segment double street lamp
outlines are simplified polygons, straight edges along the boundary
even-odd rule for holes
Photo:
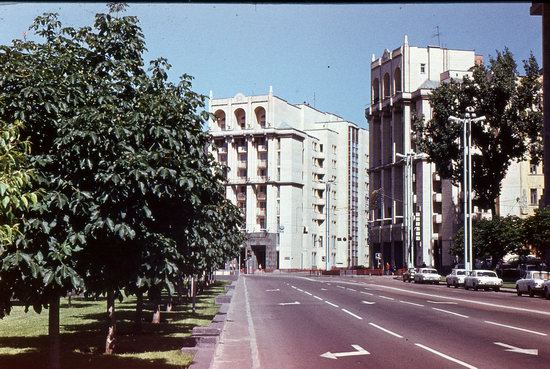
[[[411,150],[404,154],[396,153],[396,156],[402,158],[404,165],[404,194],[403,198],[404,214],[404,239],[406,254],[406,260],[408,268],[415,266],[414,243],[413,230],[414,209],[413,208],[414,199],[413,182],[413,164],[415,159],[425,159],[429,156],[424,153],[416,153]]]
[[[326,246],[325,251],[325,270],[329,271],[330,269],[329,257],[330,253],[329,247],[330,241],[330,205],[331,185],[335,182],[332,180],[327,180],[325,183],[326,187],[325,194],[325,199],[326,203],[325,206],[326,210],[325,229],[325,238],[326,236],[325,243]]]
[[[471,130],[472,122],[475,123],[486,120],[486,116],[476,117],[473,107],[467,107],[466,112],[463,119],[452,116],[448,117],[449,121],[457,122],[463,124],[463,190],[464,196],[463,200],[464,206],[464,265],[466,270],[473,270],[473,255],[472,232],[472,184],[471,135]]]

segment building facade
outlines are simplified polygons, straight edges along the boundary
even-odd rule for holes
[[[245,218],[246,243],[241,252],[241,261],[250,256],[255,268],[259,264],[268,269],[322,269],[365,264],[368,260],[366,224],[368,181],[367,171],[368,159],[368,131],[333,114],[322,112],[306,104],[295,105],[275,96],[270,88],[269,94],[260,96],[246,96],[238,94],[232,98],[216,99],[210,98],[210,112],[216,117],[208,123],[213,142],[211,150],[218,161],[228,167],[226,196],[243,211]]]
[[[418,155],[412,162],[412,204],[413,220],[411,225],[405,224],[404,210],[408,205],[408,196],[404,196],[404,163],[399,155],[417,151],[411,136],[411,123],[413,115],[422,116],[427,120],[431,119],[432,113],[428,98],[430,91],[451,78],[462,79],[481,58],[471,50],[454,50],[433,46],[424,48],[409,46],[406,35],[403,45],[392,51],[386,49],[380,58],[373,57],[371,64],[371,102],[365,113],[369,122],[370,142],[370,192],[371,202],[369,222],[370,253],[381,255],[381,263],[389,262],[392,266],[405,267],[410,254],[415,266],[425,265],[437,267],[449,266],[454,263],[449,252],[452,238],[460,221],[459,190],[447,180],[442,180],[435,171],[435,165]],[[405,240],[406,229],[411,226],[412,247],[407,247]],[[377,266],[373,260],[372,266]]]

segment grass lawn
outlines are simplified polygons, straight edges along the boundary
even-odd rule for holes
[[[191,305],[175,305],[172,312],[161,311],[161,324],[151,324],[152,311],[147,309],[147,301],[143,315],[142,333],[133,334],[133,320],[135,308],[135,298],[129,298],[116,304],[117,332],[116,355],[103,355],[106,335],[106,299],[97,300],[80,298],[73,298],[69,308],[67,299],[62,299],[60,312],[61,348],[61,368],[72,369],[178,369],[188,367],[192,361],[191,355],[181,353],[180,348],[189,343],[192,328],[198,325],[208,325],[217,312],[219,307],[214,303],[214,298],[223,292],[224,282],[217,282],[197,298],[196,313],[192,312]],[[10,315],[0,321],[0,369],[48,369],[48,310],[37,315],[31,308],[27,314],[22,306],[15,306]]]

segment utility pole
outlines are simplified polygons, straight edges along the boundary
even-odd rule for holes
[[[466,112],[463,119],[452,116],[448,118],[449,120],[463,124],[463,187],[464,225],[464,263],[466,271],[473,270],[472,215],[473,211],[472,206],[472,174],[471,151],[471,126],[472,122],[476,123],[486,120],[485,116],[477,118],[475,113],[473,107],[467,107]]]

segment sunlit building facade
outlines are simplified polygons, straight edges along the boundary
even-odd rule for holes
[[[259,264],[268,269],[300,269],[345,267],[367,263],[368,254],[366,226],[368,179],[367,173],[368,157],[368,131],[333,114],[322,112],[306,104],[292,104],[274,95],[271,90],[266,96],[247,96],[238,94],[231,98],[215,99],[211,97],[209,109],[215,118],[208,123],[213,142],[211,150],[218,161],[229,168],[226,186],[226,196],[242,210],[245,220],[246,244],[241,253],[242,259],[251,254],[255,268]]]

